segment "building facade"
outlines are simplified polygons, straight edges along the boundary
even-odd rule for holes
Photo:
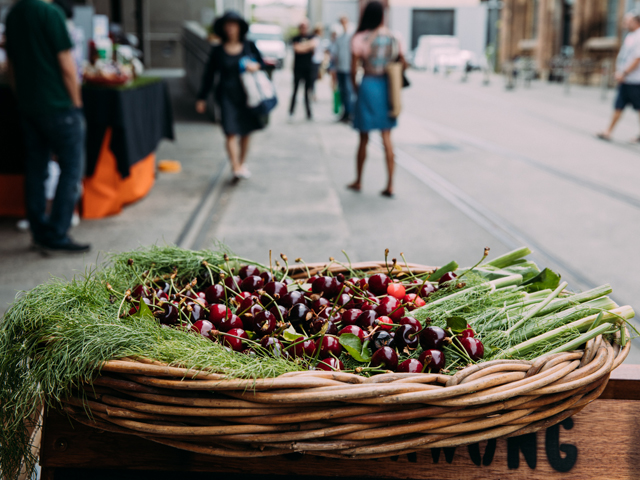
[[[499,58],[502,64],[520,56],[533,58],[536,69],[542,78],[548,78],[555,59],[562,55],[583,63],[590,62],[595,66],[603,65],[603,60],[613,60],[620,46],[623,34],[622,19],[625,13],[635,7],[635,2],[627,0],[503,0],[500,17],[499,48]]]

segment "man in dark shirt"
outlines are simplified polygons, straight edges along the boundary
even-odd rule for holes
[[[312,61],[314,50],[318,41],[309,31],[308,23],[305,21],[299,25],[299,34],[292,39],[292,43],[294,52],[294,79],[293,92],[290,107],[290,117],[294,115],[298,87],[301,81],[304,81],[305,95],[305,105],[308,119],[312,120],[312,115],[310,103],[310,97],[312,93],[313,81],[312,75],[314,71]]]
[[[29,221],[34,244],[44,251],[84,252],[89,250],[89,245],[78,244],[69,238],[68,233],[74,208],[79,196],[84,160],[84,141],[85,129],[80,88],[78,84],[77,72],[72,50],[73,46],[66,27],[64,15],[60,8],[44,0],[19,0],[10,11],[6,21],[6,45],[9,62],[10,79],[14,85],[22,121],[27,151],[25,185],[27,217]],[[46,216],[45,182],[48,175],[48,163],[52,153],[56,155],[61,171],[55,197],[50,214]]]

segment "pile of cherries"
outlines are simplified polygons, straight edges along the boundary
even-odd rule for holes
[[[412,310],[426,305],[430,296],[440,288],[456,288],[455,272],[445,273],[436,284],[416,278],[402,281],[380,272],[364,278],[347,278],[342,274],[311,277],[303,281],[294,281],[288,278],[279,280],[269,271],[262,271],[254,265],[246,265],[228,275],[221,274],[218,282],[199,290],[196,280],[178,287],[175,282],[176,272],[170,277],[142,283],[128,291],[125,297],[131,305],[128,315],[135,315],[144,303],[161,325],[188,329],[212,341],[221,343],[234,351],[251,355],[268,354],[306,363],[312,368],[327,370],[346,370],[343,361],[350,355],[344,344],[353,345],[354,335],[359,340],[360,366],[354,371],[375,373],[390,371],[414,373],[439,372],[446,366],[445,347],[449,346],[474,361],[483,357],[484,347],[471,328],[456,333],[428,323],[424,325],[410,315]],[[350,342],[341,342],[341,336],[351,333]]]

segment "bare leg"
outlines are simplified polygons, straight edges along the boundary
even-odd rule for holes
[[[240,172],[241,168],[239,157],[240,156],[239,147],[236,135],[227,135],[226,138],[226,147],[231,165],[233,173],[236,174]]]
[[[250,137],[249,135],[245,135],[240,137],[240,156],[239,160],[241,168],[243,166],[244,166],[245,161],[248,153]]]
[[[357,176],[356,180],[351,184],[347,187],[357,191],[361,190],[361,184],[364,164],[366,159],[366,153],[369,136],[368,132],[360,132],[360,141],[359,146],[357,152]]]
[[[599,136],[605,136],[603,137],[609,138],[611,135],[615,126],[621,117],[622,115],[622,110],[614,110],[614,112],[609,127]]]
[[[388,179],[387,188],[381,193],[388,195],[393,195],[393,181],[394,169],[395,165],[393,147],[391,139],[391,130],[385,130],[381,132],[382,140],[384,146],[388,175]]]

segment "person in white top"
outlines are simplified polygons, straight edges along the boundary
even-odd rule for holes
[[[615,78],[618,84],[618,91],[614,107],[614,113],[609,126],[605,131],[597,134],[597,137],[604,140],[611,140],[611,135],[615,126],[621,117],[623,110],[627,105],[631,105],[636,111],[640,112],[640,13],[636,13],[632,12],[627,14],[624,19],[624,23],[629,32],[625,38],[616,60],[616,67]],[[640,143],[640,135],[633,140]]]

